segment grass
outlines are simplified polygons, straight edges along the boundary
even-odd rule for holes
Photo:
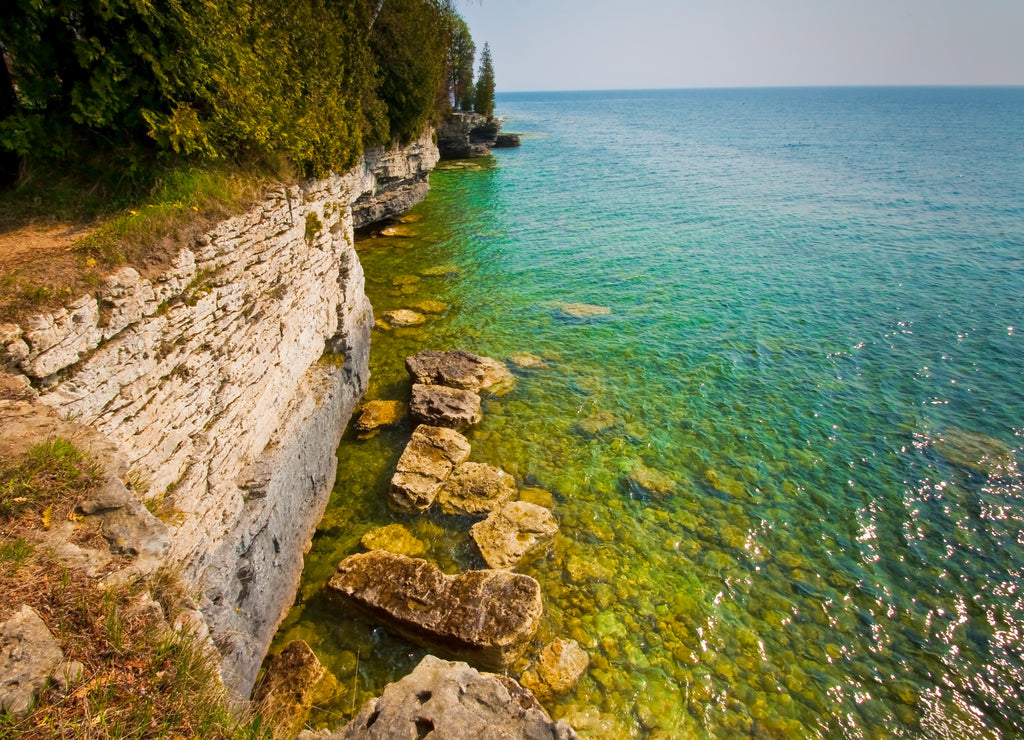
[[[21,234],[21,230],[59,227],[69,233],[80,233],[70,248],[39,249],[38,259],[21,262],[0,276],[0,320],[16,321],[30,313],[53,308],[84,291],[95,288],[106,274],[127,263],[150,275],[168,266],[179,250],[215,222],[244,211],[261,197],[270,183],[294,182],[298,177],[284,158],[263,157],[244,160],[217,160],[205,162],[153,162],[136,168],[132,176],[83,163],[74,171],[47,170],[25,174],[16,186],[0,190],[0,258],[3,254],[5,235]]]
[[[143,583],[104,588],[81,571],[69,569],[44,545],[30,543],[21,528],[50,512],[69,507],[97,481],[101,473],[89,457],[66,440],[58,439],[37,445],[19,459],[4,461],[0,469],[4,507],[0,515],[0,622],[27,604],[35,609],[62,646],[66,659],[80,662],[85,667],[81,679],[65,693],[53,682],[42,691],[29,715],[17,719],[0,711],[0,738],[138,738],[201,738],[248,740],[271,737],[271,731],[258,715],[233,711],[217,678],[216,663],[192,634],[171,632],[166,626],[186,594],[173,576],[165,571]],[[155,601],[161,608],[140,608]]]

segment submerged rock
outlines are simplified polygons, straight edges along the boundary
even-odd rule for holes
[[[447,264],[441,264],[422,269],[419,274],[424,277],[442,277],[455,276],[460,274],[460,269],[457,265]]]
[[[505,386],[514,383],[514,377],[504,363],[489,357],[480,356],[463,350],[445,351],[426,350],[405,359],[406,368],[416,384],[438,385],[476,392]]]
[[[411,304],[411,308],[423,314],[441,315],[448,309],[448,304],[440,301],[427,299]]]
[[[668,494],[673,492],[678,485],[676,481],[666,473],[647,466],[640,462],[636,462],[627,475],[627,486],[631,488],[637,488],[653,494]]]
[[[933,440],[933,446],[936,451],[952,463],[983,474],[1011,477],[1015,477],[1018,473],[1016,459],[1013,450],[1000,440],[977,432],[955,428],[948,428]]]
[[[517,492],[514,478],[505,471],[487,464],[472,462],[464,462],[457,467],[437,496],[437,503],[444,514],[455,515],[484,516],[515,498]]]
[[[271,659],[261,682],[254,693],[254,700],[263,715],[270,718],[274,726],[274,738],[293,738],[304,726],[319,691],[328,680],[328,673],[305,641],[295,640],[287,645],[281,653]]]
[[[392,553],[414,557],[423,556],[427,550],[426,545],[418,539],[404,525],[393,523],[369,531],[360,539],[360,543],[366,550],[384,550]]]
[[[384,426],[395,426],[401,423],[408,412],[408,404],[394,400],[373,400],[366,403],[361,409],[359,417],[355,423],[356,431],[363,432],[372,431]]]
[[[482,417],[480,396],[471,391],[436,385],[426,385],[417,383],[413,385],[409,413],[414,423],[453,428],[462,431],[480,422]]]
[[[471,571],[448,576],[428,562],[378,550],[350,556],[340,563],[327,588],[373,620],[416,643],[489,669],[503,670],[519,657],[538,628],[543,609],[539,583],[528,576],[493,570]]]
[[[603,317],[613,313],[610,307],[584,303],[564,303],[557,306],[558,315],[562,318],[572,320],[588,320]]]
[[[575,640],[557,638],[542,649],[536,660],[521,677],[521,684],[533,693],[539,701],[544,702],[569,692],[577,683],[589,666],[589,656]]]
[[[470,532],[488,566],[500,570],[511,570],[530,551],[553,537],[559,529],[550,511],[540,506],[522,501],[515,501],[490,514],[485,520],[474,525]]]
[[[439,740],[480,740],[484,738],[498,740],[573,740],[577,737],[573,729],[563,721],[554,722],[528,691],[510,678],[479,672],[463,662],[448,662],[427,654],[412,673],[386,687],[381,696],[368,701],[350,722],[334,734],[299,736],[329,740],[389,740],[403,738],[435,738]]]
[[[401,328],[421,325],[427,321],[423,314],[407,309],[398,309],[384,314],[384,321],[387,326],[391,328]]]
[[[527,353],[516,353],[509,356],[509,361],[519,369],[539,369],[546,368],[547,364],[543,358],[539,356]]]
[[[420,425],[414,431],[396,466],[396,471],[391,480],[389,494],[389,507],[401,512],[417,512],[425,510],[432,504],[439,490],[455,468],[467,459],[471,450],[470,443],[459,433],[449,428],[426,425]]]

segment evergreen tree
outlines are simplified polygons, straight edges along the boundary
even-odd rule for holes
[[[474,112],[485,116],[489,119],[493,117],[495,85],[494,72],[489,45],[485,42],[482,53],[478,77],[475,89],[474,104]]]
[[[475,58],[476,48],[470,34],[468,26],[462,18],[456,15],[452,19],[453,30],[448,59],[448,85],[451,98],[451,105],[457,110],[471,110],[473,102],[473,78],[474,74],[473,65]]]

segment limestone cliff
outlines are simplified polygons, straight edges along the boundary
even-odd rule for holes
[[[468,112],[454,112],[442,121],[437,130],[438,147],[442,159],[460,159],[487,156],[492,148],[509,148],[519,146],[521,142],[518,134],[502,134],[501,123],[498,119],[486,117],[480,114]]]
[[[55,313],[0,328],[7,365],[23,374],[41,402],[105,434],[130,462],[130,475],[173,533],[169,558],[201,594],[201,609],[223,658],[224,683],[244,695],[249,691],[270,640],[294,596],[306,549],[327,501],[336,473],[335,449],[351,413],[366,387],[372,310],[365,296],[362,270],[353,247],[353,228],[407,209],[426,193],[428,173],[439,157],[429,135],[398,151],[368,151],[361,165],[345,174],[274,190],[246,214],[225,221],[192,244],[182,245],[172,267],[151,280],[126,266],[109,277],[103,286]]]

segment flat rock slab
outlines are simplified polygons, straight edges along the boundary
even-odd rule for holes
[[[369,432],[382,427],[395,426],[401,423],[408,411],[408,404],[401,401],[391,400],[373,400],[365,403],[355,424],[358,432]]]
[[[493,510],[501,507],[515,498],[517,491],[514,478],[504,470],[487,464],[472,462],[463,462],[455,469],[438,494],[436,502],[443,513],[450,515],[487,516]]]
[[[350,556],[340,563],[326,587],[373,620],[414,642],[487,669],[504,670],[519,657],[538,628],[543,609],[540,587],[536,580],[524,575],[492,570],[472,571],[448,576],[426,561],[377,550]]]
[[[553,537],[559,529],[551,512],[546,508],[522,501],[516,501],[507,504],[500,509],[493,512],[483,521],[472,526],[470,533],[488,566],[500,570],[511,570],[530,551]]]
[[[471,451],[470,443],[461,434],[450,428],[425,425],[420,425],[414,431],[396,466],[396,471],[391,480],[388,504],[394,510],[407,513],[419,512],[428,508],[433,502],[441,488],[456,467],[467,459]]]
[[[427,385],[438,385],[476,392],[514,384],[514,377],[505,364],[495,359],[481,356],[462,350],[444,351],[426,350],[406,359],[406,367],[415,383]]]
[[[557,638],[542,649],[536,660],[524,673],[521,680],[522,685],[533,693],[539,701],[548,701],[571,690],[586,671],[589,665],[589,656],[575,640]]]
[[[583,303],[566,303],[557,305],[557,310],[560,317],[567,320],[582,321],[592,320],[610,315],[612,311],[610,307]]]
[[[64,657],[60,646],[36,611],[26,604],[12,617],[0,626],[0,711],[6,711],[16,716],[24,715],[30,710],[33,701]]]
[[[447,427],[461,431],[477,424],[482,419],[481,402],[480,396],[471,391],[435,385],[413,384],[409,413],[414,423],[425,424],[442,427]]]
[[[325,736],[330,740],[384,740],[426,738],[441,740],[573,740],[578,736],[565,721],[554,722],[529,693],[511,679],[478,671],[463,662],[448,662],[427,654],[412,673],[386,687],[381,696],[367,702],[350,722],[335,733]]]

